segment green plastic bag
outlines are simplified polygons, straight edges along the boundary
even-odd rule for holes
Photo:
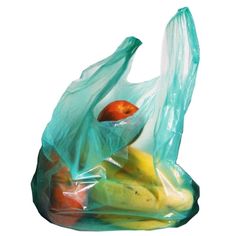
[[[140,83],[130,83],[126,80],[135,50],[141,45],[141,41],[134,37],[126,38],[112,55],[84,70],[80,79],[72,82],[63,95],[55,109],[51,120],[44,131],[42,139],[42,146],[39,153],[37,169],[31,183],[33,195],[33,200],[40,214],[52,223],[79,230],[111,230],[134,229],[154,229],[179,226],[185,223],[198,212],[197,200],[199,196],[199,189],[197,185],[191,178],[176,162],[183,129],[184,116],[191,100],[199,59],[199,47],[193,19],[188,8],[181,8],[167,25],[164,38],[161,69],[161,75],[154,79]],[[102,109],[108,104],[118,100],[125,100],[135,105],[140,109],[132,115],[120,120],[99,122],[97,118]]]

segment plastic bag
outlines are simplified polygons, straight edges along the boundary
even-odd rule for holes
[[[191,178],[176,162],[183,129],[184,117],[192,96],[199,59],[199,48],[193,20],[189,8],[181,8],[167,25],[164,38],[163,51],[160,77],[140,83],[130,83],[126,80],[134,53],[141,43],[136,37],[128,37],[111,56],[91,66],[83,71],[80,79],[72,82],[63,95],[54,111],[53,115],[43,134],[41,151],[39,152],[37,169],[31,183],[33,195],[33,200],[40,214],[52,223],[80,230],[153,229],[178,226],[185,223],[198,212],[197,200],[199,196],[199,189],[197,185]],[[117,100],[126,100],[140,108],[133,115],[120,120],[99,122],[97,118],[100,111],[108,104]]]

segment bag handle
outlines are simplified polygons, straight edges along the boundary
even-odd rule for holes
[[[199,46],[193,18],[188,8],[183,8],[178,10],[177,14],[171,19],[166,28],[164,37],[161,68],[161,77],[166,81],[167,91],[165,97],[165,101],[161,111],[160,122],[157,123],[155,129],[155,147],[154,154],[156,163],[161,160],[169,160],[175,162],[177,158],[183,130],[184,116],[190,103],[195,82],[196,75],[199,62]]]

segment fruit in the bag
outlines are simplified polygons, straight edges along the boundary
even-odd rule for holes
[[[172,226],[175,224],[175,221],[167,220],[160,220],[145,218],[135,216],[121,215],[117,215],[103,214],[105,215],[98,216],[98,218],[105,222],[107,222],[113,224],[113,225],[128,229],[139,230],[145,230],[158,229],[167,227]]]
[[[157,168],[158,178],[155,173],[154,164],[153,166],[152,156],[133,147],[129,146],[128,149],[128,160],[123,159],[118,156],[113,156],[113,162],[106,160],[101,163],[103,167],[106,171],[107,178],[121,183],[132,185],[140,185],[146,188],[154,195],[157,200],[157,203],[155,209],[159,209],[164,211],[171,208],[177,211],[185,211],[191,208],[193,204],[193,195],[190,190],[186,189],[179,189],[166,175],[161,169]]]
[[[121,167],[115,164],[110,161],[106,160],[103,160],[105,161],[101,162],[101,166],[105,169],[106,177],[107,179],[115,181],[121,183],[131,185],[140,185],[146,188],[150,191],[152,192],[152,190],[154,186],[156,187],[158,186],[152,183],[142,181],[139,179],[135,178],[135,176],[131,175],[128,173]],[[155,189],[154,194],[154,195],[157,199],[158,198],[155,194],[157,194],[157,192]]]
[[[140,185],[139,181],[134,178],[127,173],[121,168],[113,163],[107,160],[103,160],[105,161],[101,162],[101,165],[105,170],[106,175],[107,179],[126,184],[133,185]]]
[[[112,102],[105,107],[99,114],[97,119],[99,120],[97,121],[116,121],[127,118],[128,117],[133,115],[138,109],[138,107],[131,103],[125,100],[118,100],[113,102]]]
[[[166,205],[171,207],[177,211],[184,211],[188,210],[192,207],[193,203],[193,196],[191,192],[189,190],[185,189],[180,189],[182,190],[177,191],[172,195],[171,196],[166,198]]]
[[[68,168],[63,167],[54,175],[52,177],[50,193],[50,206],[49,217],[51,221],[57,224],[65,226],[70,226],[74,224],[83,216],[82,211],[87,201],[87,192],[84,184],[72,181]]]
[[[164,210],[173,209],[176,211],[184,211],[188,210],[192,207],[193,203],[193,194],[187,189],[183,189],[177,190],[177,188],[173,186],[174,187],[170,189],[169,187],[165,186],[165,188],[163,187],[154,187],[153,185],[152,190],[153,194],[154,193],[154,195],[158,196],[158,199],[160,210]],[[155,195],[154,191],[156,191],[156,193]]]
[[[121,209],[130,210],[149,212],[156,212],[158,209],[158,203],[156,197],[146,188],[140,185],[131,184],[127,184],[114,181],[108,179],[104,179],[96,183],[91,190],[90,195],[92,199],[104,206],[112,207]]]
[[[78,210],[83,209],[84,204],[86,199],[86,193],[84,185],[80,184],[74,184],[70,185],[62,184],[55,184],[52,191],[51,196],[51,208],[58,210],[60,209],[69,210],[74,209],[72,210],[80,209]]]
[[[115,164],[110,161],[106,160],[105,160],[100,164],[105,170],[107,180],[108,179],[116,182],[125,184],[126,185],[135,186],[139,185],[145,188],[151,192],[158,201],[155,207],[156,210],[160,208],[159,199],[159,195],[158,197],[159,192],[156,189],[158,186],[155,184],[141,181],[133,176],[124,171],[123,168]],[[161,196],[164,194],[160,193],[162,194]]]
[[[131,146],[128,146],[128,150],[127,151],[128,155],[127,159],[123,158],[116,154],[112,155],[112,157],[116,162],[122,166],[122,169],[139,181],[148,183],[149,184],[161,184],[155,169],[152,155],[149,154]]]
[[[162,210],[164,206],[163,204],[164,192],[159,190],[159,188],[163,188],[155,184],[150,183],[141,181],[140,179],[137,179],[133,176],[124,171],[123,168],[115,164],[110,161],[106,160],[105,159],[102,163],[101,161],[101,165],[105,170],[107,180],[108,179],[114,181],[132,186],[133,185],[140,185],[149,190],[154,196],[157,200],[155,208],[157,210],[162,208]]]
[[[85,188],[83,185],[78,185],[74,184],[70,186],[65,184],[55,184],[52,188],[52,190],[50,200],[51,205],[50,210],[50,220],[54,222],[55,223],[66,226],[70,226],[74,224],[83,216],[82,211],[83,208],[86,201],[87,196]]]

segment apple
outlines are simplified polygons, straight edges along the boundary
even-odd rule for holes
[[[77,221],[79,221],[83,215],[81,211],[85,206],[87,199],[87,195],[85,187],[85,185],[81,184],[74,184],[70,185],[64,184],[60,184],[56,183],[52,188],[51,196],[50,197],[50,201],[51,205],[49,213],[50,220],[54,223],[65,226],[70,226],[74,225]]]
[[[49,219],[54,223],[64,226],[71,226],[75,224],[83,215],[81,210],[83,210],[87,203],[87,194],[86,187],[84,184],[74,181],[72,181],[70,173],[68,168],[64,166],[57,173],[53,175],[51,181],[50,196],[50,200]]]
[[[97,121],[116,121],[127,118],[128,117],[133,115],[139,108],[137,107],[133,104],[125,100],[118,100],[110,103],[100,112],[97,119],[99,120]]]

